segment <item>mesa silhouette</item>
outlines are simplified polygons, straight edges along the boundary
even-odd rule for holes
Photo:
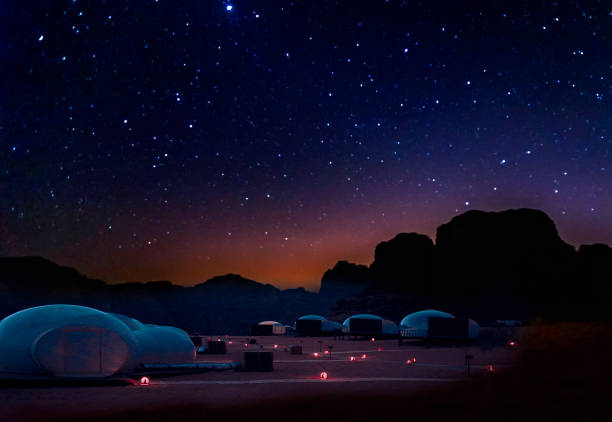
[[[458,315],[469,315],[486,324],[497,319],[515,319],[528,320],[538,317],[559,320],[610,319],[612,296],[612,248],[604,244],[582,245],[577,251],[559,237],[554,223],[542,210],[518,209],[499,212],[467,211],[437,229],[435,244],[428,236],[415,233],[401,233],[392,239],[377,244],[371,266],[355,264],[342,260],[323,274],[319,293],[308,292],[302,288],[283,290],[232,274],[216,277],[192,287],[178,286],[166,281],[109,285],[100,280],[89,279],[71,268],[59,266],[41,257],[0,257],[0,318],[27,307],[53,303],[69,303],[90,306],[106,311],[126,314],[145,322],[174,325],[193,333],[246,333],[255,321],[271,319],[290,324],[299,316],[312,313],[324,314],[338,320],[355,313],[374,313],[389,319],[398,320],[410,312],[429,307],[442,308]]]

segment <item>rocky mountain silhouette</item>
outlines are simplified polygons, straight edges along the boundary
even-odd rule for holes
[[[429,307],[443,308],[461,315],[470,315],[484,320],[509,318],[529,319],[539,316],[564,319],[571,318],[610,318],[612,308],[612,249],[605,245],[582,245],[577,251],[561,239],[553,221],[542,211],[530,209],[519,209],[498,212],[469,211],[454,218],[437,229],[435,246],[427,236],[414,233],[403,233],[377,246],[373,263],[361,273],[357,285],[368,279],[371,287],[337,303],[329,313],[339,318],[352,313],[369,312],[396,320],[406,313]],[[345,285],[350,285],[349,273],[334,275],[344,280]]]

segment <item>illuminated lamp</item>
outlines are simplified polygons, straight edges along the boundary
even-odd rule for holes
[[[139,379],[139,385],[150,385],[150,381],[149,377],[145,376],[144,376]]]
[[[330,351],[326,350],[324,352],[325,355],[329,354],[329,352]]]
[[[275,343],[273,347],[276,349],[278,348],[278,345],[276,344]]]
[[[234,343],[231,341],[228,342],[230,345]]]
[[[408,365],[412,365],[413,364],[412,359],[411,361],[410,359],[406,361],[407,366]]]
[[[493,364],[489,364],[487,367],[487,371],[491,373],[494,373],[495,372],[495,368]]]
[[[413,364],[414,363],[416,363],[416,359],[414,356],[412,359]]]
[[[373,336],[371,339],[371,342],[375,342],[375,338]]]
[[[320,355],[318,354],[320,353],[317,352],[313,353],[314,358],[315,357],[318,357]]]
[[[379,348],[376,350],[381,351],[384,349],[382,347],[377,347]]]
[[[365,355],[364,353],[361,357],[362,359],[366,359],[367,357],[366,353]]]
[[[323,380],[327,380],[328,378],[328,373],[324,371],[320,373],[320,379]]]
[[[511,347],[515,347],[516,346],[516,342],[512,341],[509,341],[508,345]]]
[[[356,357],[354,356],[350,356],[349,359],[349,361],[355,361],[356,359]]]

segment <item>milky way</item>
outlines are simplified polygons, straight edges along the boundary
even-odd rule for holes
[[[300,285],[315,289],[323,271],[340,259],[370,264],[375,244],[402,231],[418,231],[434,237],[436,227],[468,209],[497,210],[522,207],[541,208],[554,219],[563,238],[573,244],[612,241],[612,107],[612,8],[605,2],[474,2],[386,1],[288,2],[282,1],[103,1],[93,5],[82,1],[4,2],[0,6],[0,71],[3,89],[0,98],[0,255],[41,255],[111,282],[167,279],[188,285],[228,271],[285,287]]]

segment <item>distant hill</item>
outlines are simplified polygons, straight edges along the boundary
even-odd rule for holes
[[[469,211],[438,227],[435,244],[424,234],[402,233],[377,245],[371,266],[340,261],[322,276],[320,293],[312,293],[301,288],[284,290],[231,274],[216,277],[192,287],[178,286],[166,281],[109,285],[100,280],[89,279],[71,268],[63,267],[41,257],[0,258],[0,318],[30,306],[54,303],[72,303],[125,314],[145,322],[178,326],[192,333],[247,334],[252,324],[262,320],[276,320],[290,324],[300,315],[316,313],[340,320],[354,313],[373,313],[398,321],[408,313],[425,308],[440,308],[459,315],[469,316],[484,322],[497,319],[530,319],[540,316],[558,319],[612,318],[612,248],[604,244],[582,245],[577,251],[560,238],[553,221],[539,210],[520,209],[498,212]]]
[[[335,302],[336,298],[327,298],[300,288],[296,289],[281,290],[271,285],[266,285],[231,274],[216,277],[193,287],[181,287],[165,281],[108,285],[102,281],[89,279],[71,268],[63,267],[41,257],[0,258],[0,318],[27,307],[55,303],[70,303],[94,307],[105,311],[123,313],[147,323],[176,325],[192,333],[239,334],[248,334],[252,323],[271,319],[291,324],[299,316],[312,312],[323,313]]]

